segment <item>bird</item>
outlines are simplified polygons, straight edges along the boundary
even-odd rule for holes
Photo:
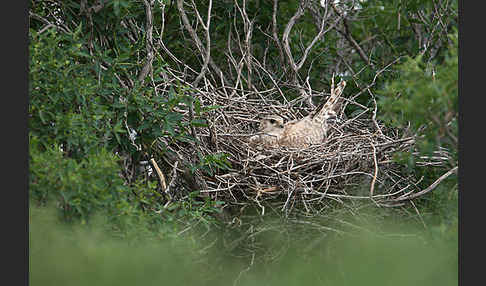
[[[258,143],[266,147],[275,146],[279,144],[278,142],[281,137],[282,133],[284,129],[284,119],[276,115],[269,115],[261,118],[259,124],[259,134],[251,137],[250,140],[251,143]]]
[[[328,100],[316,108],[313,112],[301,119],[294,120],[284,123],[283,118],[275,115],[265,116],[260,120],[259,131],[257,134],[250,137],[250,144],[265,147],[280,147],[305,148],[315,144],[321,144],[326,140],[329,127],[328,123],[333,120],[337,119],[336,108],[339,99],[344,89],[346,82],[342,80],[334,89],[334,81],[331,86],[331,94]]]

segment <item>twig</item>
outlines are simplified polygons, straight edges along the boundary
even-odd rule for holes
[[[179,161],[175,161],[172,171],[172,174],[170,182],[166,192],[167,193],[171,194],[171,191],[175,184],[175,181],[177,177],[177,168]]]
[[[196,13],[197,17],[203,28],[205,32],[206,38],[206,42],[205,53],[203,56],[203,65],[200,72],[196,78],[193,83],[193,86],[197,87],[197,86],[199,82],[204,76],[208,68],[208,64],[210,59],[210,31],[209,31],[211,15],[212,4],[212,0],[209,0],[206,24],[204,22],[200,15],[194,2],[193,0],[193,3],[194,9]]]
[[[184,28],[188,31],[194,41],[197,48],[200,52],[200,53],[208,55],[204,48],[202,42],[196,32],[191,25],[188,18],[183,6],[183,0],[177,0],[177,7],[181,16]],[[226,85],[229,85],[229,82],[223,74],[221,70],[219,68],[214,62],[210,56],[209,57],[209,64],[213,69],[216,73],[217,75],[221,77]]]
[[[300,4],[296,12],[291,18],[287,24],[283,34],[282,41],[284,45],[284,50],[287,56],[287,58],[294,73],[298,72],[305,62],[310,51],[314,45],[323,35],[336,26],[340,18],[339,18],[330,26],[324,31],[327,12],[327,5],[326,7],[326,11],[321,23],[319,33],[315,36],[311,42],[306,48],[299,62],[295,64],[294,58],[291,53],[289,41],[289,35],[292,29],[296,22],[304,13],[304,9],[306,8],[307,4]]]
[[[346,38],[352,45],[357,51],[359,55],[369,66],[373,67],[373,65],[363,50],[354,38],[353,38],[351,33],[349,27],[348,21],[346,17],[343,17],[339,10],[336,8],[334,4],[331,4],[334,10],[343,20],[344,32],[341,31],[337,29],[336,30]]]
[[[158,175],[162,189],[162,191],[166,193],[167,189],[167,187],[165,177],[154,159],[152,158],[150,161],[152,165],[155,169]]]
[[[29,12],[29,17],[32,18],[36,19],[46,24],[47,25],[53,26],[62,31],[66,33],[72,33],[72,31],[65,25],[61,23],[62,24],[57,25],[52,23],[43,17],[30,11]]]
[[[404,197],[400,197],[395,199],[393,199],[393,201],[397,201],[410,200],[414,198],[416,198],[425,194],[431,191],[437,187],[440,183],[452,174],[456,172],[458,168],[458,166],[456,166],[444,174],[428,187],[425,189],[421,191]]]
[[[372,145],[373,151],[374,171],[373,178],[371,182],[370,191],[370,197],[373,197],[375,185],[378,173],[378,165],[376,153],[376,148],[373,143],[374,142],[370,142],[371,147]]]
[[[144,80],[147,75],[153,71],[152,64],[154,56],[153,47],[153,36],[152,38],[153,24],[152,7],[154,0],[148,1],[150,0],[143,0],[145,6],[146,18],[146,50],[147,54],[146,58],[146,62],[139,74],[137,78],[143,85]]]
[[[278,35],[277,16],[278,4],[278,0],[274,0],[273,3],[272,22],[272,33],[273,39],[276,43],[278,47],[279,51],[280,62],[283,64],[284,62],[284,58],[282,45],[279,39]]]
[[[408,201],[410,202],[414,209],[416,213],[419,217],[419,218],[425,229],[427,229],[427,226],[425,222],[422,217],[422,216],[412,200]]]

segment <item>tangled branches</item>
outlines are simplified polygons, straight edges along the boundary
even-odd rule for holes
[[[362,106],[348,96],[338,113],[340,117],[337,124],[332,125],[326,142],[303,149],[288,148],[284,147],[267,149],[249,144],[249,137],[256,132],[256,125],[262,115],[277,114],[289,120],[302,117],[304,113],[312,112],[311,108],[292,108],[293,101],[283,104],[274,99],[268,99],[278,95],[277,89],[262,92],[240,91],[229,93],[227,89],[217,89],[208,84],[206,90],[194,88],[202,106],[216,105],[221,106],[207,116],[208,128],[195,128],[195,136],[199,139],[197,143],[180,145],[172,144],[168,149],[188,166],[197,164],[201,158],[215,154],[227,154],[231,167],[227,170],[214,170],[214,173],[197,170],[194,176],[201,194],[233,206],[243,208],[250,204],[258,206],[263,214],[267,206],[287,213],[293,210],[315,213],[320,212],[330,204],[339,203],[355,200],[370,200],[381,206],[402,206],[408,195],[421,191],[417,186],[418,180],[411,175],[404,175],[403,166],[395,162],[394,155],[398,152],[414,152],[414,137],[385,126],[372,117],[376,109],[363,107],[362,111],[347,119],[344,110],[349,105]],[[179,189],[189,189],[185,178],[181,177],[176,183]],[[433,163],[434,158],[428,158],[431,164],[439,164],[448,157],[446,153]],[[190,115],[188,111],[186,117],[189,121]],[[174,175],[170,184],[174,184]]]
[[[354,4],[337,6],[327,1],[300,1],[297,9],[287,22],[280,39],[278,22],[278,0],[273,0],[271,25],[264,31],[248,13],[247,0],[233,2],[234,22],[227,35],[226,66],[222,66],[223,61],[213,59],[212,37],[219,37],[210,32],[214,8],[211,0],[204,12],[195,1],[176,0],[181,22],[181,31],[185,31],[192,41],[201,66],[199,70],[174,56],[163,43],[161,30],[158,45],[175,64],[161,72],[164,82],[157,84],[152,81],[157,94],[164,94],[176,83],[188,86],[191,93],[203,107],[220,106],[206,117],[208,128],[191,128],[192,136],[198,139],[195,143],[169,143],[160,137],[161,156],[167,164],[165,172],[174,174],[171,179],[171,189],[199,190],[201,194],[234,206],[245,207],[249,204],[257,205],[264,214],[266,206],[287,213],[294,209],[308,213],[320,212],[330,203],[343,203],[350,200],[370,200],[378,206],[401,206],[411,193],[420,193],[418,186],[420,180],[403,171],[403,166],[395,162],[394,155],[398,152],[414,152],[414,136],[403,131],[387,127],[376,119],[377,107],[375,96],[371,90],[379,76],[400,59],[400,56],[378,69],[363,46],[352,35],[349,24],[357,15]],[[310,78],[317,44],[325,42],[325,37],[333,31],[340,37],[336,65],[325,72],[337,72],[342,75],[342,64],[352,73],[353,84],[360,90],[354,94],[347,94],[338,110],[339,122],[333,125],[326,142],[303,149],[279,148],[254,148],[248,144],[248,138],[255,133],[257,124],[262,116],[276,114],[288,120],[300,119],[315,109],[314,101],[324,101],[328,94],[313,89]],[[307,44],[291,41],[293,30],[305,13],[309,13],[316,28],[316,33]],[[365,67],[376,70],[372,82],[365,85],[356,80],[359,73],[354,71],[347,60],[354,52],[365,63]],[[203,159],[216,154],[225,154],[231,167],[226,170],[210,168],[210,173],[194,167],[200,165]],[[256,51],[253,37],[257,30],[267,37],[267,49]],[[437,158],[422,158],[424,165],[441,165],[449,156],[443,149]],[[368,107],[357,101],[358,95],[369,94],[372,107]],[[192,121],[193,108],[183,112],[185,120]],[[355,111],[347,118],[345,110],[350,107]],[[318,84],[320,89],[325,88],[321,80]],[[278,64],[268,59],[273,56]],[[178,172],[185,175],[177,177]]]

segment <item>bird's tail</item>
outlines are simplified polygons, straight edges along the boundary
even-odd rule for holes
[[[337,111],[334,109],[337,105],[338,100],[342,93],[346,84],[346,82],[342,79],[335,89],[334,84],[334,79],[333,77],[331,87],[331,94],[328,100],[324,103],[319,106],[311,117],[316,121],[322,123],[326,122],[329,119],[335,119],[337,115]]]

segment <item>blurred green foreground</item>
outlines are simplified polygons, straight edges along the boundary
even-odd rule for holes
[[[245,285],[452,285],[458,285],[458,264],[457,227],[451,239],[430,240],[419,235],[376,235],[369,232],[351,236],[327,236],[323,234],[306,238],[314,244],[301,244],[306,239],[287,240],[277,231],[270,232],[251,240],[261,250],[245,256],[242,246],[238,250],[223,247],[217,234],[209,234],[214,240],[213,244],[204,245],[196,240],[196,236],[182,235],[158,239],[138,237],[118,238],[107,232],[100,219],[89,226],[78,224],[68,225],[59,223],[53,209],[31,206],[29,218],[29,285]]]

